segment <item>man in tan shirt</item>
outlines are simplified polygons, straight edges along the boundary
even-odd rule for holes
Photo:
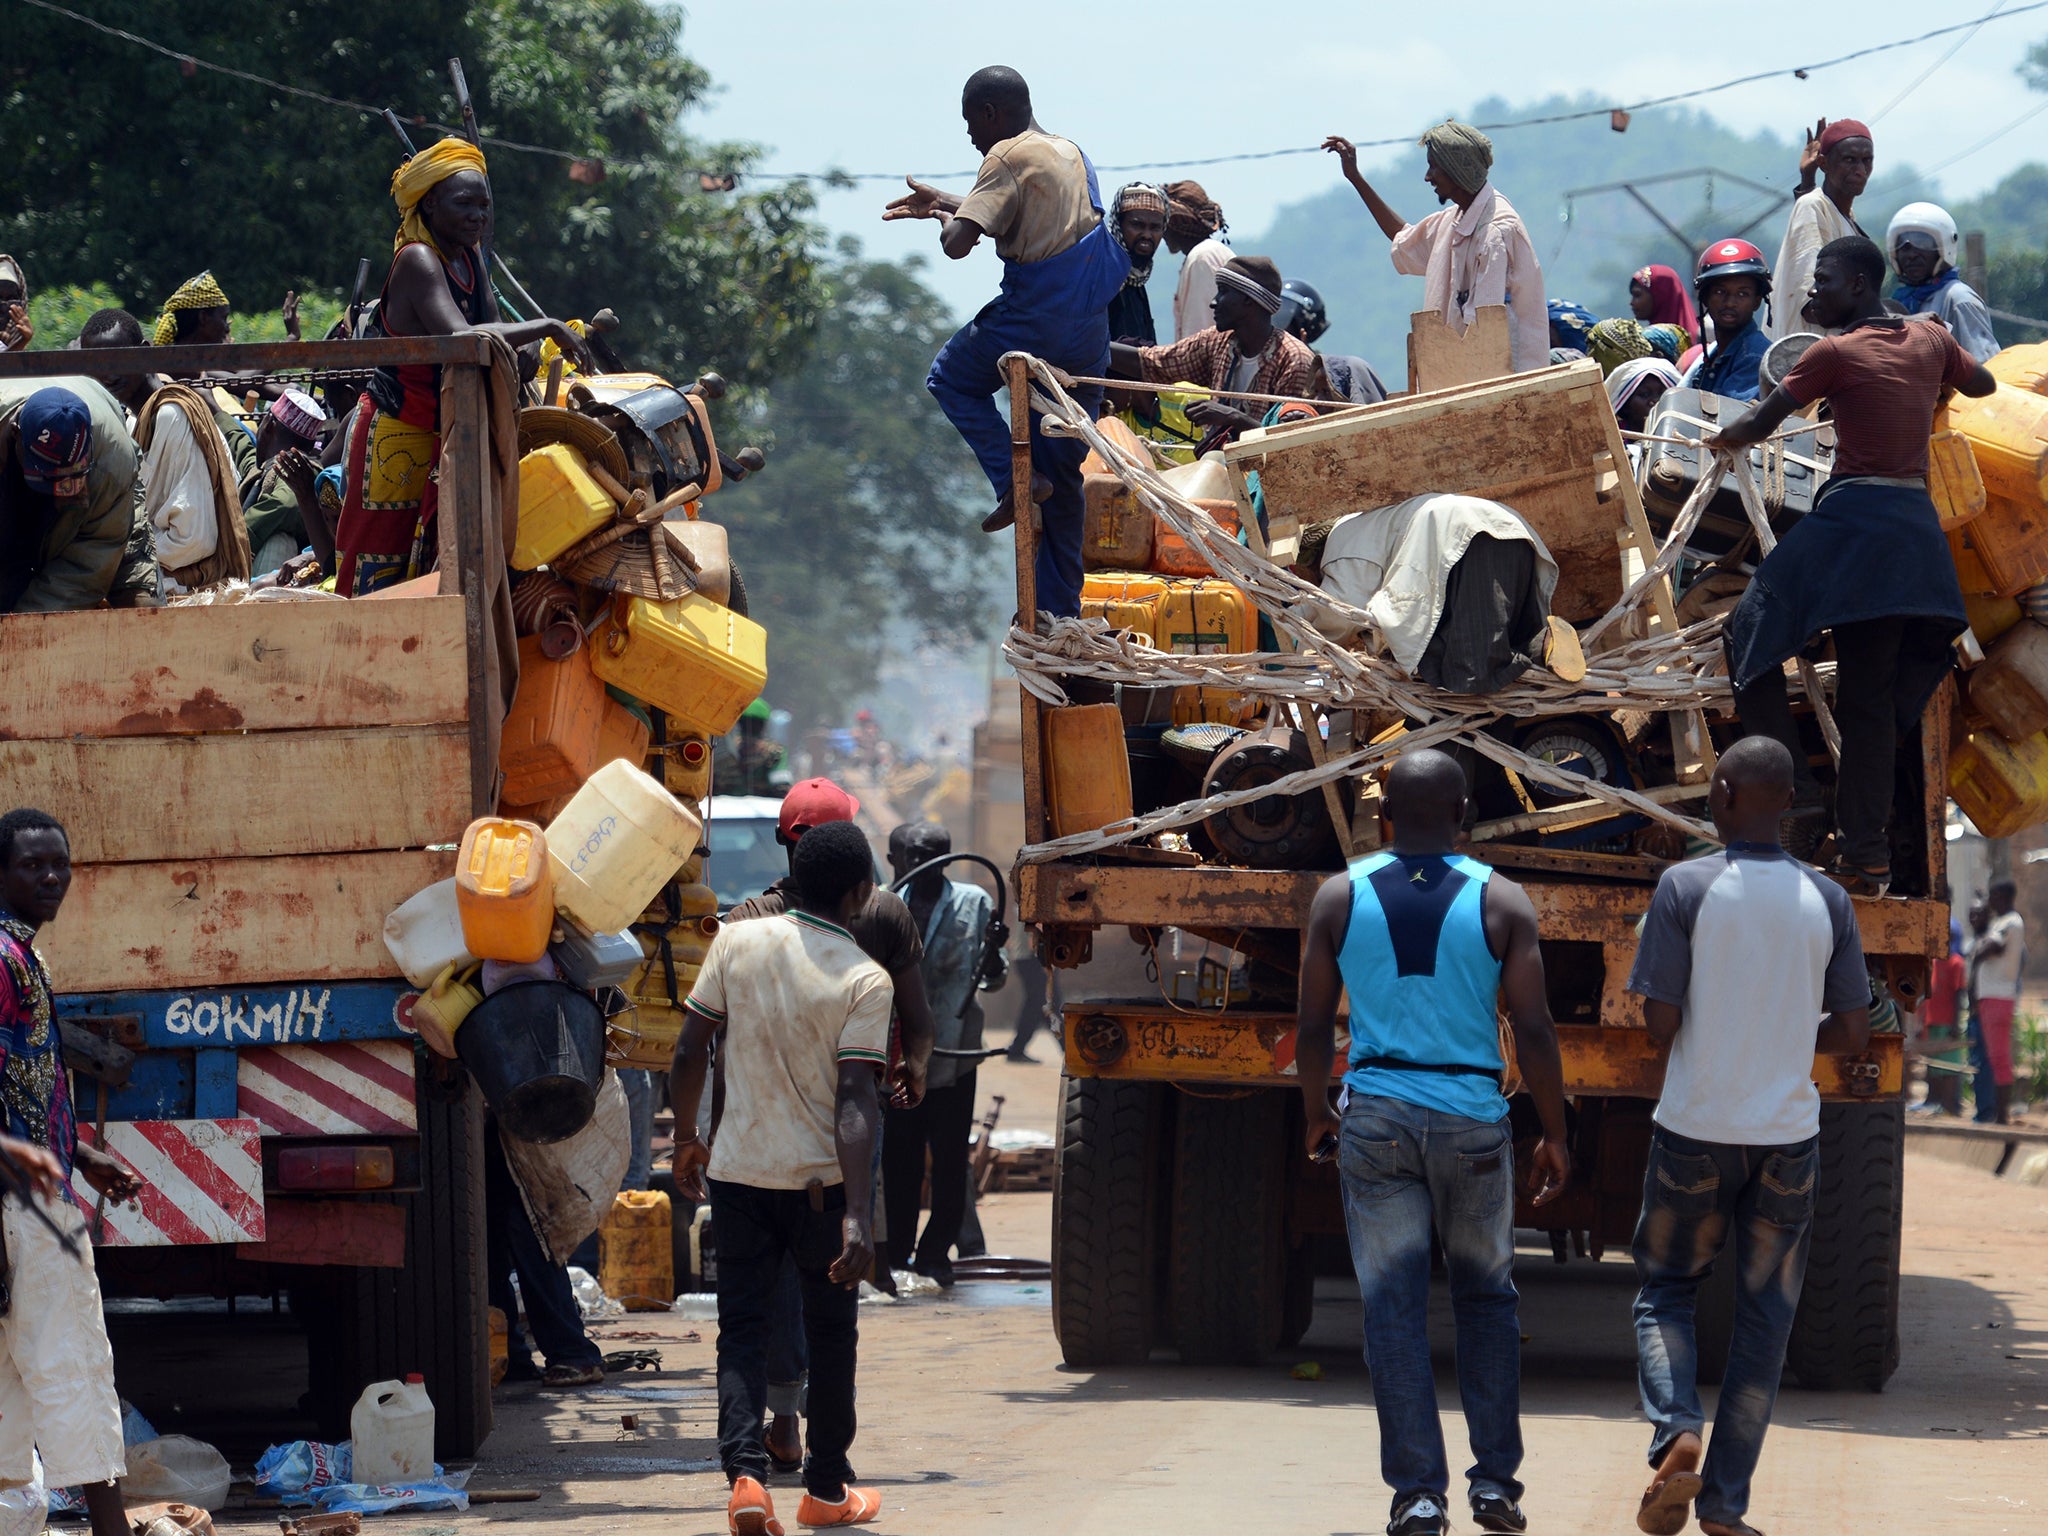
[[[972,143],[985,156],[973,187],[964,198],[910,180],[911,192],[888,205],[884,219],[931,218],[941,223],[940,247],[949,259],[963,259],[986,234],[1005,263],[1001,293],[947,343],[935,359],[926,385],[974,452],[999,499],[983,529],[997,533],[1014,521],[1008,416],[994,398],[1005,382],[998,363],[1007,351],[1025,351],[1071,374],[1101,376],[1107,367],[1110,335],[1105,311],[1130,274],[1129,258],[1105,226],[1094,169],[1077,145],[1042,130],[1033,119],[1028,84],[1013,70],[995,65],[971,76],[963,90],[962,111]],[[1036,607],[1064,617],[1079,615],[1083,505],[1080,465],[1086,447],[1075,439],[1044,437],[1032,415],[1033,498],[1044,505],[1036,568]],[[1091,414],[1100,410],[1100,388],[1082,388],[1075,397]]]

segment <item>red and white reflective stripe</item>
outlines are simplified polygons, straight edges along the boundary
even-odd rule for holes
[[[405,1040],[374,1040],[245,1049],[237,1054],[237,1106],[240,1114],[260,1122],[264,1136],[416,1134],[417,1122],[412,1044]]]
[[[253,1119],[108,1122],[105,1149],[137,1175],[143,1187],[135,1205],[104,1204],[101,1241],[105,1246],[162,1246],[265,1241],[267,1237],[259,1127]],[[74,1171],[71,1189],[89,1220],[99,1204],[99,1195]],[[83,1144],[94,1144],[93,1127],[81,1124],[78,1137]]]

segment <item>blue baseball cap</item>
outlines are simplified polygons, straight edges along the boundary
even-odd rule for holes
[[[46,494],[74,496],[84,494],[84,480],[91,466],[93,448],[90,410],[84,401],[70,390],[52,386],[35,392],[25,400],[16,419],[22,472],[30,487]]]

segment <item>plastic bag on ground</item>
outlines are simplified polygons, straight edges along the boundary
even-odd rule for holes
[[[625,1316],[624,1304],[606,1295],[595,1278],[581,1267],[571,1266],[567,1271],[582,1317],[586,1321]]]
[[[133,1447],[159,1438],[159,1431],[129,1402],[124,1398],[119,1400],[122,1422],[124,1447]]]
[[[43,1479],[43,1469],[39,1454],[32,1451],[32,1477],[28,1483],[0,1492],[0,1536],[42,1536],[49,1512],[49,1497]]]
[[[306,1441],[270,1446],[256,1462],[255,1493],[265,1497],[282,1497],[311,1489],[347,1483],[351,1480],[351,1442],[336,1444]]]
[[[435,1482],[402,1485],[343,1484],[316,1490],[312,1496],[320,1509],[325,1513],[355,1512],[363,1514],[375,1514],[395,1511],[466,1510],[470,1504],[464,1489],[469,1474],[467,1470],[445,1473],[437,1465]]]
[[[131,1448],[127,1456],[127,1474],[120,1482],[122,1497],[129,1504],[171,1500],[211,1511],[222,1508],[227,1500],[231,1479],[230,1465],[217,1449],[203,1441],[183,1435],[167,1435]]]

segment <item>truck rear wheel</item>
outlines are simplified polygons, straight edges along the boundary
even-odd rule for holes
[[[435,1406],[436,1454],[442,1461],[473,1456],[492,1428],[481,1097],[466,1073],[447,1062],[417,1077],[422,1188],[399,1198],[407,1208],[406,1262],[402,1268],[338,1268],[326,1316],[307,1317],[313,1350],[315,1408],[327,1434],[347,1435],[349,1410],[365,1384],[420,1371]]]
[[[1288,1323],[1284,1230],[1287,1097],[1281,1090],[1258,1090],[1242,1097],[1224,1099],[1183,1096],[1177,1107],[1173,1178],[1171,1287],[1174,1337],[1184,1362],[1191,1364],[1254,1364],[1279,1345]]]
[[[1063,1081],[1060,1126],[1053,1185],[1052,1300],[1054,1328],[1066,1364],[1082,1368],[1140,1364],[1148,1358],[1153,1335],[1158,1211],[1161,1089],[1154,1084],[1069,1077]]]
[[[1814,1390],[1882,1389],[1899,1364],[1898,1308],[1903,1200],[1904,1107],[1901,1102],[1823,1104],[1821,1112],[1820,1168],[1807,1272],[1787,1351],[1787,1363],[1802,1385]]]

